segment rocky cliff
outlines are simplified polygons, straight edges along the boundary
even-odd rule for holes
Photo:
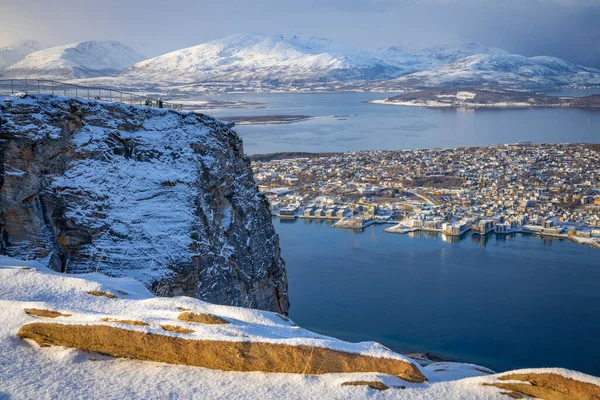
[[[99,271],[114,276],[132,276],[160,295],[188,295],[215,303],[257,308],[287,313],[288,307],[286,272],[266,200],[258,191],[240,139],[229,126],[205,115],[47,96],[0,98],[0,253],[16,257],[41,260],[54,270],[71,273]]]

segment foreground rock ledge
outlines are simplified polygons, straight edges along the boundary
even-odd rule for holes
[[[103,325],[69,325],[54,323],[31,323],[21,327],[19,334],[21,338],[31,339],[42,345],[56,345],[76,348],[87,351],[96,352],[116,357],[189,365],[229,371],[254,371],[311,374],[360,372],[377,372],[395,375],[410,382],[425,382],[426,378],[415,365],[407,361],[366,356],[311,346],[297,346],[258,342],[238,342],[197,340],[129,330]]]
[[[522,381],[520,382],[507,382],[487,384],[488,385],[504,389],[547,400],[600,400],[600,387],[594,384],[580,381],[562,376],[554,373],[512,373],[507,375],[502,375],[498,379],[504,381]]]

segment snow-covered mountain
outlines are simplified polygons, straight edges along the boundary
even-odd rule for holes
[[[437,64],[448,64],[469,56],[486,54],[489,55],[506,55],[511,54],[504,50],[497,48],[485,46],[471,42],[460,42],[449,44],[429,47],[415,51],[414,54],[431,60]]]
[[[4,72],[5,77],[20,78],[36,78],[59,79],[85,78],[114,75],[144,58],[128,46],[115,41],[86,41],[78,43],[49,48],[31,53],[18,62],[6,68]]]
[[[379,48],[373,51],[375,57],[399,68],[405,74],[425,70],[439,65],[448,64],[472,55],[481,54],[510,54],[504,50],[496,48],[484,46],[474,43],[464,43],[460,42],[451,44],[429,47],[422,49],[405,49],[401,47],[394,46],[386,48]]]
[[[297,37],[287,39],[281,36],[258,34],[239,34],[173,52],[135,64],[125,75],[154,81],[187,82],[195,82],[213,80],[264,83],[268,84],[289,85],[295,82],[319,82],[387,79],[399,76],[403,73],[403,69],[378,58],[371,52],[338,45],[326,39]]]
[[[22,59],[29,54],[47,48],[47,46],[39,42],[31,40],[19,42],[8,46],[0,48],[0,71],[7,67],[16,63]]]
[[[489,86],[507,88],[545,89],[562,86],[587,85],[600,85],[600,70],[577,65],[558,58],[545,56],[529,57],[503,52],[502,53],[478,54],[463,58],[451,63],[439,65],[429,69],[406,75],[384,83],[383,86],[390,88],[395,87],[438,87],[461,86]]]
[[[472,43],[457,43],[414,50],[392,47],[364,50],[338,44],[323,38],[295,36],[288,38],[276,35],[254,34],[239,34],[172,52],[146,60],[129,48],[117,42],[85,42],[37,51],[5,69],[4,77],[29,78],[80,79],[80,83],[160,89],[172,94],[185,95],[198,92],[273,91],[397,90],[413,87],[479,86],[484,85],[504,88],[545,89],[562,86],[599,85],[600,71],[576,65],[554,57],[527,57],[510,53],[504,50]]]
[[[183,49],[137,63],[120,75],[122,79],[167,84],[185,84],[184,91],[221,91],[225,90],[266,91],[388,89],[400,89],[406,86],[427,86],[486,85],[540,89],[569,85],[594,85],[600,82],[600,71],[582,67],[554,57],[528,57],[512,54],[504,50],[472,43],[462,43],[411,50],[395,47],[361,50],[337,44],[328,39],[296,36],[291,38],[259,34],[241,34]]]

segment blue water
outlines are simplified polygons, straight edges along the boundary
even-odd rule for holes
[[[530,236],[489,237],[486,241],[475,240],[468,235],[460,241],[446,242],[438,235],[397,235],[384,233],[382,226],[371,226],[360,234],[331,228],[327,223],[285,222],[274,220],[288,268],[292,318],[303,327],[351,341],[376,340],[399,352],[432,352],[448,358],[480,364],[498,370],[526,367],[567,367],[600,376],[600,250],[562,240],[544,240]],[[392,94],[372,93],[344,93],[340,94],[256,94],[212,96],[216,100],[236,100],[263,103],[256,108],[207,110],[212,115],[250,115],[301,114],[315,116],[349,116],[317,119],[286,125],[237,126],[237,130],[243,139],[247,154],[287,151],[333,152],[372,149],[403,149],[483,145],[531,140],[535,143],[579,142],[600,143],[600,111],[579,109],[443,110],[368,104],[362,101],[388,97]],[[595,91],[571,91],[559,93],[565,95],[587,95]]]
[[[321,118],[285,125],[241,125],[236,128],[243,139],[245,152],[249,154],[289,151],[302,151],[319,152],[379,149],[405,149],[443,147],[472,146],[503,143],[514,143],[521,140],[550,143],[575,142],[600,143],[600,111],[580,109],[513,109],[491,110],[448,110],[363,103],[363,101],[390,97],[392,93],[337,93],[333,94],[251,94],[208,96],[213,99],[230,101],[237,100],[262,103],[260,107],[241,109],[217,109],[205,111],[215,116],[248,115],[298,114],[314,116],[351,116],[335,118]],[[593,94],[594,90],[562,93],[566,95],[583,94]]]
[[[400,235],[383,233],[384,226],[372,226],[360,233],[332,228],[327,222],[291,221],[273,220],[281,241],[282,254],[287,263],[292,319],[303,327],[350,341],[378,341],[399,352],[433,352],[451,359],[480,364],[499,371],[524,367],[565,367],[600,376],[600,250],[563,240],[544,240],[535,236],[517,235],[504,237],[491,235],[485,241],[468,235],[454,242],[445,242],[439,234]]]

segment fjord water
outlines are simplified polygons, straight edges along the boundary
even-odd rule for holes
[[[351,341],[378,341],[398,352],[431,352],[451,359],[480,364],[499,371],[524,367],[565,367],[596,375],[600,374],[600,250],[566,241],[523,235],[477,237],[467,234],[459,240],[445,241],[440,234],[391,234],[383,232],[384,226],[371,226],[360,232],[335,229],[327,222],[293,221],[273,219],[273,223],[281,240],[282,255],[287,263],[292,320],[305,328]]]
[[[438,235],[398,235],[383,233],[383,226],[371,226],[363,232],[352,232],[331,228],[328,223],[292,222],[273,219],[281,240],[282,254],[287,263],[292,318],[303,327],[351,341],[376,340],[399,352],[432,352],[451,359],[475,363],[499,370],[527,367],[565,367],[600,376],[600,250],[563,240],[543,240],[533,236],[517,235],[504,237],[492,236],[480,241],[467,235],[459,241],[447,242]],[[294,124],[237,126],[247,154],[291,151],[334,152],[374,149],[404,149],[485,145],[530,140],[535,143],[600,142],[600,111],[580,109],[543,109],[457,110],[417,108],[370,104],[363,101],[392,96],[384,93],[345,93],[341,94],[247,94],[215,96],[217,100],[262,103],[249,108],[206,110],[215,116],[294,114],[324,117]],[[556,93],[571,96],[586,95],[600,92],[594,90]]]
[[[364,103],[365,101],[390,97],[393,93],[335,93],[331,94],[245,94],[210,96],[214,100],[243,101],[260,104],[249,108],[219,109],[206,110],[207,113],[215,116],[296,114],[323,117],[291,124],[263,125],[239,125],[236,129],[243,139],[245,152],[249,154],[296,151],[323,152],[341,152],[346,151],[471,146],[505,143],[529,140],[535,143],[554,143],[577,142],[600,143],[600,111],[583,109],[490,109],[470,110],[436,109]],[[587,95],[600,92],[600,90],[571,91],[563,95]]]

